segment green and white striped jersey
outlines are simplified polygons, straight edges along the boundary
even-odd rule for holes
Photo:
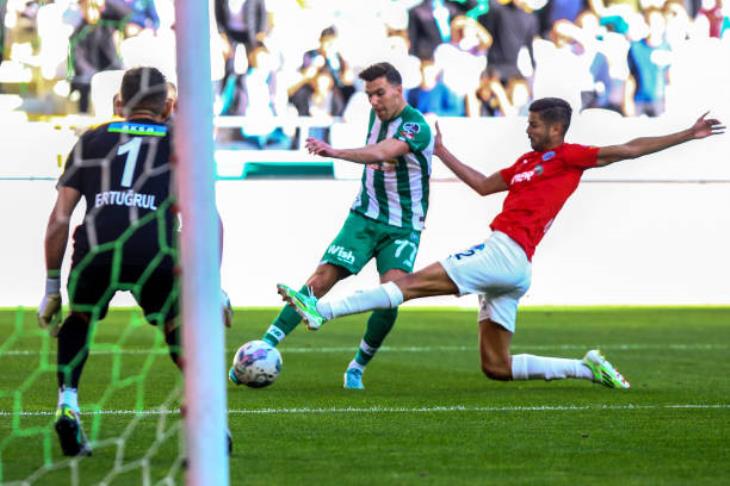
[[[412,151],[396,159],[394,169],[387,166],[385,171],[376,164],[367,165],[363,171],[361,189],[353,205],[352,210],[374,220],[397,227],[413,229],[419,231],[423,229],[429,201],[429,183],[434,142],[432,131],[421,113],[407,104],[403,111],[391,121],[381,121],[371,109],[367,140],[368,145],[375,144],[387,138],[394,138],[407,143]]]

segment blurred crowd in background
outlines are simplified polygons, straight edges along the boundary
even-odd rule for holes
[[[246,125],[238,137],[260,148],[291,145],[291,135],[281,128],[282,116],[308,116],[320,119],[361,117],[367,114],[367,100],[357,73],[371,63],[388,60],[402,71],[407,101],[425,113],[441,116],[491,117],[525,115],[531,99],[556,95],[569,101],[575,110],[609,109],[627,116],[653,116],[713,101],[712,94],[730,87],[730,0],[668,0],[215,0],[212,9],[212,75],[216,93],[215,114],[244,116],[257,121]],[[104,112],[112,103],[95,102],[113,97],[105,88],[125,67],[153,64],[175,80],[174,0],[0,0],[4,60],[0,66],[0,90],[22,95],[22,111],[32,114]]]

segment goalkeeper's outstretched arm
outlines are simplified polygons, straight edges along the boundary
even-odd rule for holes
[[[39,306],[37,316],[39,325],[45,328],[50,326],[52,335],[57,336],[61,317],[60,270],[68,239],[70,218],[81,196],[78,190],[67,187],[60,187],[58,193],[57,199],[48,221],[45,238],[46,282],[44,295]]]
[[[45,259],[47,272],[51,273],[60,270],[68,239],[69,231],[70,218],[81,197],[80,191],[69,187],[60,187],[58,191],[57,199],[49,218],[45,236]]]

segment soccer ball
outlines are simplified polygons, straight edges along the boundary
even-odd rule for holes
[[[233,359],[232,367],[229,374],[229,378],[236,384],[244,384],[253,388],[261,388],[272,384],[280,374],[283,361],[280,353],[278,350],[262,340],[255,340],[246,343],[238,349]]]

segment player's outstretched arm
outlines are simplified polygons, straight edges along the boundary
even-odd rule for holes
[[[463,163],[446,148],[443,144],[439,125],[436,122],[436,131],[434,149],[434,155],[440,158],[445,165],[460,179],[479,194],[485,196],[490,194],[507,190],[508,186],[498,172],[488,176]]]
[[[67,243],[69,231],[70,218],[74,210],[80,199],[81,195],[79,191],[73,188],[67,187],[59,187],[58,192],[57,199],[48,221],[44,242],[45,252],[46,269],[49,271],[60,269]]]
[[[394,163],[397,158],[412,151],[407,143],[393,138],[388,138],[378,143],[358,148],[346,149],[335,149],[330,145],[323,141],[311,137],[306,140],[306,147],[309,153],[325,157],[331,157],[362,164],[381,163]]]
[[[719,119],[706,119],[709,112],[705,112],[690,128],[663,136],[638,138],[624,144],[601,147],[598,154],[598,166],[603,166],[626,159],[632,159],[663,150],[676,145],[690,141],[724,133],[726,128]]]
[[[60,286],[60,270],[68,239],[70,218],[81,196],[78,190],[68,187],[60,187],[58,193],[57,200],[50,215],[46,231],[44,244],[47,275],[46,279],[45,292],[38,309],[38,322],[41,327],[55,326],[60,320],[61,303]]]

